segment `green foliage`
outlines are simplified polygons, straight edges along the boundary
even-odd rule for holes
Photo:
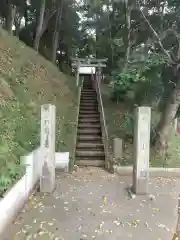
[[[122,128],[123,128],[127,135],[129,135],[133,136],[134,122],[133,114],[129,113],[130,112],[125,112],[124,117]]]
[[[134,68],[133,70],[125,72],[115,74],[115,76],[112,82],[110,83],[113,89],[112,96],[112,100],[119,101],[119,100],[123,100],[129,90],[130,91],[133,87],[133,83],[135,82],[136,72]]]
[[[24,45],[14,37],[10,37],[6,32],[0,29],[1,40],[0,57],[1,66],[0,79],[0,98],[1,96],[0,108],[0,192],[1,197],[5,191],[24,173],[24,169],[20,166],[20,157],[23,156],[32,151],[40,145],[40,105],[50,103],[55,105],[57,110],[56,121],[57,130],[56,131],[56,147],[57,151],[69,151],[72,156],[74,144],[72,140],[74,136],[76,119],[76,90],[73,78],[67,77],[61,73],[57,68],[29,48]]]
[[[0,180],[0,194],[2,194],[13,182],[16,179],[21,175],[22,171],[20,165],[20,157],[24,155],[27,151],[31,151],[37,146],[39,142],[39,138],[38,134],[39,124],[37,121],[37,117],[34,113],[34,110],[32,106],[26,105],[14,99],[4,103],[4,104],[0,105],[0,133],[1,137],[0,142],[0,167],[1,171]]]
[[[112,96],[112,100],[118,101],[121,100],[125,99],[126,96],[129,91],[134,91],[136,96],[136,90],[138,94],[139,97],[140,91],[138,90],[141,90],[143,95],[144,91],[144,88],[149,91],[148,85],[153,87],[158,88],[161,77],[162,67],[164,67],[167,63],[167,59],[164,55],[156,54],[150,54],[144,62],[140,64],[136,65],[130,65],[128,69],[119,73],[118,72],[114,74],[114,78],[112,82],[111,83],[112,89],[113,87]],[[146,91],[145,94],[146,96]]]

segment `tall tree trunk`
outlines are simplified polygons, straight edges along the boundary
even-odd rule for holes
[[[126,35],[125,42],[126,50],[125,61],[124,68],[124,72],[128,71],[127,70],[130,56],[131,46],[131,38],[130,40],[131,34],[131,9],[132,11],[131,6],[128,6],[128,1],[125,0],[124,3],[125,13]]]
[[[29,26],[28,25],[28,8],[27,1],[25,1],[24,14],[25,23],[25,27]]]
[[[14,19],[15,31],[15,35],[18,36],[19,36],[19,34],[21,26],[22,14],[20,13],[16,13],[16,15]]]
[[[167,148],[168,137],[170,133],[171,127],[171,123],[172,123],[174,119],[180,104],[180,75],[179,70],[175,70],[176,72],[177,81],[176,82],[174,85],[174,87],[171,92],[168,99],[167,100],[163,111],[159,122],[157,127],[156,132],[155,146],[158,151],[159,149],[160,154],[162,155],[166,152]]]
[[[16,6],[12,5],[9,0],[8,2],[8,11],[6,21],[6,30],[10,33],[8,34],[12,35],[13,29],[14,20],[16,12]]]
[[[56,18],[56,23],[54,32],[52,42],[52,53],[51,60],[53,64],[54,62],[54,65],[56,61],[56,57],[59,41],[59,35],[61,23],[62,15],[63,4],[63,0],[59,0],[58,9],[57,15]]]
[[[99,43],[100,30],[99,23],[99,16],[97,13],[95,17],[96,19],[96,59],[100,58]]]
[[[52,17],[53,17],[57,10],[52,10],[52,11],[48,13],[50,14],[46,14],[45,18],[44,16],[44,19],[41,31],[40,37],[42,37],[44,33],[47,28],[49,22]]]
[[[37,52],[39,48],[40,38],[41,40],[41,33],[43,25],[44,17],[46,2],[46,0],[41,0],[40,13],[39,18],[38,16],[38,21],[36,30],[36,34],[34,42],[34,48]]]

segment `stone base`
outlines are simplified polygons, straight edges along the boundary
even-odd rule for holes
[[[140,178],[142,179],[139,178],[136,183],[133,187],[133,193],[135,193],[137,195],[144,195],[149,193],[148,182],[150,180],[146,179],[144,179]]]

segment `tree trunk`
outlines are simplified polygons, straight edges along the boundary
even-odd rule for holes
[[[25,27],[29,26],[28,25],[28,8],[27,1],[25,1],[24,15],[25,23]]]
[[[14,17],[15,19],[16,10],[16,6],[15,6],[10,3],[8,3],[8,11],[6,21],[6,30],[10,33],[8,34],[12,35],[13,31]]]
[[[61,23],[62,14],[63,4],[63,0],[59,1],[61,0],[59,0],[58,9],[56,19],[56,23],[54,32],[52,42],[52,54],[51,59],[52,63],[56,64],[55,63],[56,61],[56,57],[59,41],[59,35]]]
[[[41,33],[43,25],[44,17],[46,2],[46,0],[41,0],[40,14],[38,20],[36,31],[36,34],[34,42],[34,48],[37,52],[39,48],[40,38],[41,40]]]
[[[100,30],[99,23],[99,17],[97,13],[95,17],[96,19],[96,50],[95,55],[96,53],[96,59],[100,58],[99,43]]]
[[[131,43],[131,38],[130,40],[131,34],[131,6],[128,6],[128,1],[124,1],[125,12],[126,28],[126,38],[125,42],[126,50],[125,61],[124,68],[124,72],[126,72],[128,67],[129,57],[130,59]]]
[[[40,37],[42,37],[44,33],[47,28],[49,22],[52,17],[53,17],[57,10],[53,10],[48,14],[46,15],[48,16],[45,16],[42,27]]]
[[[16,12],[16,15],[14,19],[15,31],[15,35],[18,36],[19,36],[19,34],[21,26],[22,15],[19,13],[18,15]]]
[[[171,127],[171,125],[175,117],[175,116],[180,104],[180,75],[178,72],[178,70],[176,70],[177,72],[176,76],[177,78],[176,84],[175,84],[169,97],[167,100],[163,111],[159,122],[157,127],[156,132],[155,147],[159,152],[162,156],[166,152],[167,148],[168,137],[170,133]]]

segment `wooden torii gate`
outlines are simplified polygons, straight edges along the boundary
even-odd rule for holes
[[[101,59],[85,58],[71,58],[72,63],[72,67],[77,69],[76,82],[76,86],[79,86],[79,82],[80,68],[83,67],[87,67],[92,68],[94,67],[98,69],[98,71],[97,69],[98,77],[100,77],[102,72],[102,68],[108,66],[104,63],[108,60],[107,58]]]

